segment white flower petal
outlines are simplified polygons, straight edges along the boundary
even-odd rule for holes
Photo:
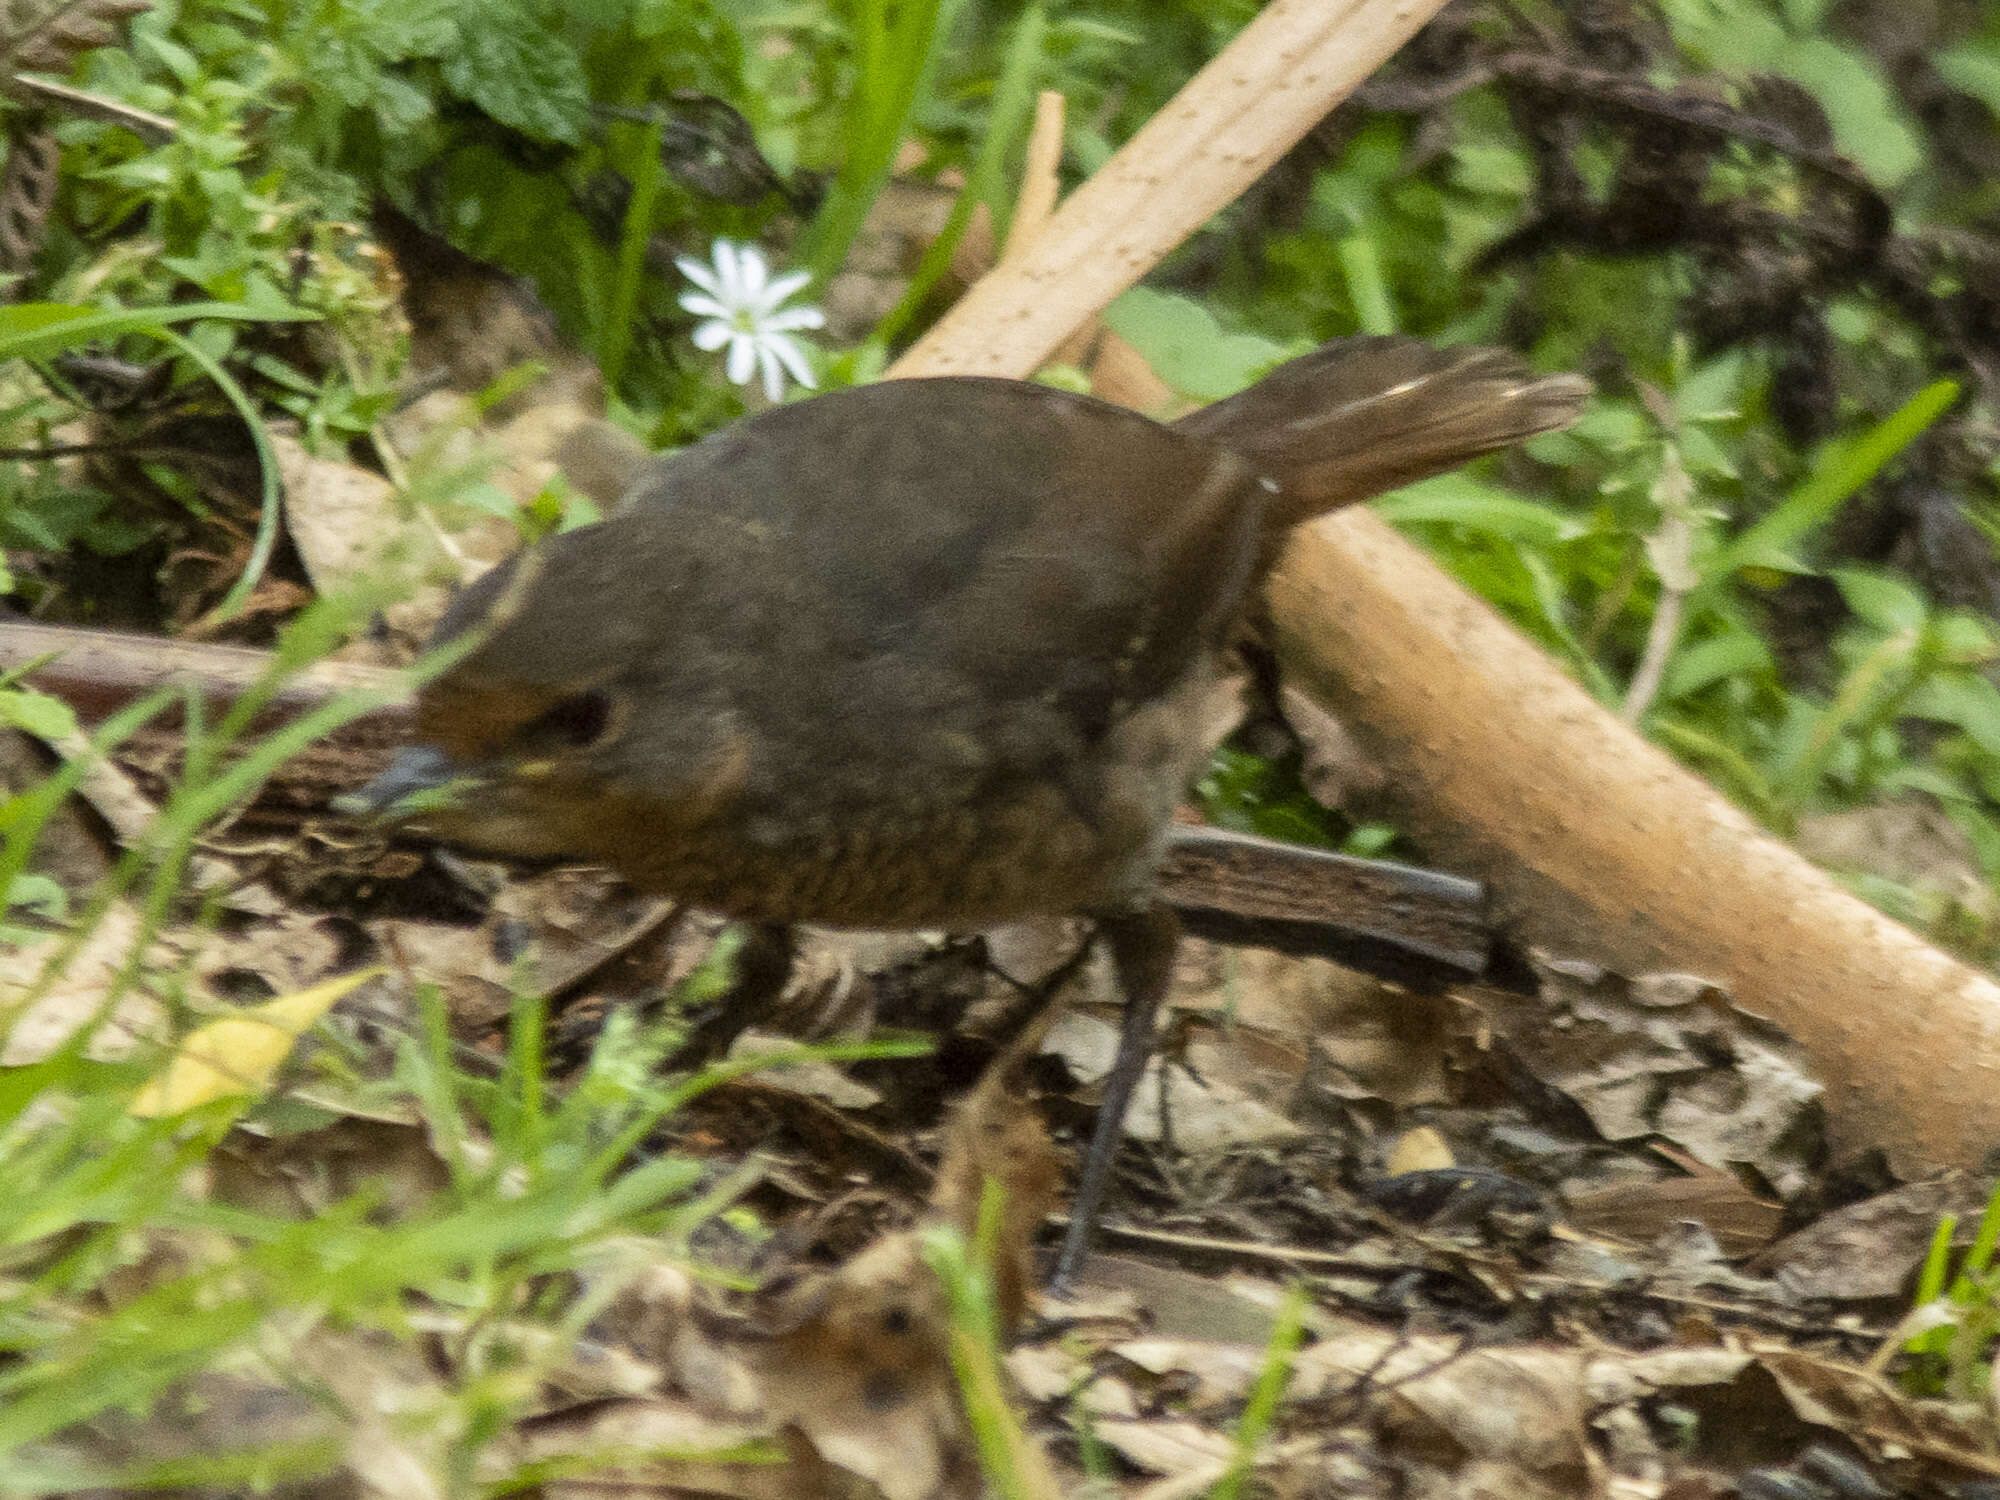
[[[730,341],[725,372],[731,384],[746,385],[752,376],[757,360],[757,341],[749,334],[737,333]]]
[[[767,399],[774,404],[781,400],[784,390],[783,371],[771,347],[767,344],[761,344],[758,349],[759,362],[762,372],[764,388]]]
[[[759,330],[769,333],[782,333],[805,328],[817,329],[825,325],[825,314],[820,308],[812,306],[778,310],[759,320]]]
[[[713,295],[720,295],[720,287],[712,268],[688,257],[678,257],[675,262],[676,266],[686,278],[703,290]]]
[[[743,301],[741,277],[739,273],[736,245],[726,239],[718,239],[712,247],[711,253],[718,280],[717,297],[733,310],[741,306]]]
[[[758,374],[771,401],[781,400],[787,375],[808,389],[817,387],[807,349],[787,336],[794,330],[823,328],[825,312],[814,306],[785,307],[784,303],[810,284],[810,273],[795,270],[773,278],[770,262],[760,247],[723,238],[712,243],[710,266],[682,258],[675,263],[698,290],[682,293],[677,299],[681,308],[701,319],[690,338],[703,351],[725,350],[725,374],[732,383],[743,386]]]
[[[769,280],[769,265],[758,246],[751,244],[737,246],[740,299],[744,304],[757,305],[764,301]]]
[[[797,341],[781,335],[767,337],[764,342],[765,349],[779,360],[797,383],[808,390],[816,389],[816,377],[807,359],[804,347]]]
[[[763,291],[762,304],[767,309],[774,310],[806,285],[811,279],[810,273],[805,271],[793,271],[777,277],[768,282]]]

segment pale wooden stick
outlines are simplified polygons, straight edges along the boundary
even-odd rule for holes
[[[1039,236],[1054,212],[1060,191],[1059,169],[1064,142],[1065,98],[1059,91],[1047,90],[1038,93],[1033,124],[1026,148],[1022,182],[1001,259],[1018,255]]]
[[[1134,349],[1093,315],[1085,319],[1052,351],[1056,361],[1087,366],[1093,394],[1155,415],[1172,407],[1175,396]],[[1047,226],[1059,198],[1059,167],[1063,143],[1065,100],[1059,92],[1045,91],[1038,96],[1035,121],[1026,152],[1022,184],[1002,259],[1019,256]]]
[[[1632,972],[1663,967],[1697,972],[1722,984],[1746,1007],[1776,1019],[1805,1045],[1824,1084],[1836,1144],[1849,1150],[1881,1145],[1904,1172],[1944,1162],[1974,1169],[2000,1136],[2000,987],[1858,900],[1591,699],[1537,649],[1372,513],[1352,510],[1296,532],[1268,588],[1280,655],[1291,678],[1334,711],[1403,788],[1406,817],[1432,860],[1487,881],[1520,931],[1569,952],[1587,952]]]
[[[1139,279],[1198,226],[1233,200],[1440,8],[1444,0],[1275,0],[1094,176],[1074,192],[1030,245],[982,280],[890,370],[896,376],[966,373],[1024,376],[1041,365],[1067,334]]]
[[[1373,516],[1358,512],[1320,523],[1295,540],[1272,583],[1272,608],[1286,665],[1405,777],[1412,821],[1432,844],[1490,882],[1525,930],[1630,967],[1666,965],[1712,973],[1746,1006],[1777,1017],[1807,1046],[1826,1085],[1836,1143],[1884,1146],[1904,1171],[1939,1162],[1973,1167],[2000,1134],[2000,988],[1850,896],[1583,695],[1560,670]],[[1060,342],[1241,191],[1440,7],[1437,0],[1277,0],[1060,210],[1034,242],[981,281],[891,373],[1029,375]]]

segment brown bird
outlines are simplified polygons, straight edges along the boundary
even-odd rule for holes
[[[1064,1281],[1082,1256],[1170,972],[1178,926],[1154,890],[1172,813],[1208,752],[1197,707],[1216,681],[1246,603],[1290,526],[1573,421],[1590,389],[1580,377],[1531,375],[1512,355],[1374,338],[1339,341],[1285,365],[1248,390],[1167,425],[1091,398],[1022,382],[977,378],[911,380],[854,388],[760,414],[649,467],[622,508],[602,522],[544,540],[480,578],[454,603],[435,635],[466,653],[421,691],[418,740],[352,803],[389,812],[420,805],[423,830],[505,853],[576,856],[604,862],[640,886],[755,923],[973,929],[1046,913],[1095,916],[1126,997],[1125,1020],[1056,1274]]]

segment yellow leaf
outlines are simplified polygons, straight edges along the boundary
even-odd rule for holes
[[[1421,1170],[1441,1170],[1457,1165],[1449,1145],[1442,1133],[1430,1126],[1419,1126],[1407,1132],[1395,1143],[1385,1162],[1385,1171],[1391,1175]]]
[[[342,975],[293,994],[280,996],[248,1010],[206,1023],[189,1034],[165,1068],[138,1091],[128,1112],[143,1119],[179,1114],[220,1099],[260,1092],[290,1054],[299,1036],[348,993],[384,971],[377,968]]]

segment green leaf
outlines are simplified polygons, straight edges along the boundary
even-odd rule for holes
[[[1974,671],[1954,670],[1933,674],[1918,685],[1903,707],[1909,716],[1947,723],[1961,730],[1988,754],[2000,755],[2000,688]]]
[[[1617,449],[1640,441],[1649,435],[1649,423],[1632,403],[1607,399],[1591,402],[1569,430],[1569,434],[1608,449]]]
[[[1946,412],[1959,397],[1958,383],[1948,379],[1933,382],[1872,428],[1854,438],[1828,446],[1811,474],[1791,491],[1780,505],[1722,549],[1708,573],[1701,595],[1739,569],[1752,566],[1804,572],[1791,553],[1797,543],[1834,514],[1854,494]]]
[[[1933,638],[1939,652],[1946,661],[1954,665],[1966,665],[1990,661],[2000,648],[1996,646],[1993,622],[1965,611],[1946,610],[1932,620]]]
[[[848,99],[844,160],[819,211],[794,246],[794,256],[824,284],[842,266],[870,208],[887,180],[911,119],[932,95],[935,72],[961,0],[857,0],[849,9],[856,75]]]
[[[1393,826],[1380,823],[1368,823],[1356,826],[1341,843],[1341,852],[1363,858],[1385,858],[1401,833]]]
[[[1886,796],[1905,790],[1920,791],[1946,803],[1972,801],[1973,794],[1951,776],[1933,766],[1907,763],[1892,768],[1884,775],[1880,790]]]
[[[1731,5],[1708,12],[1705,6],[1699,22],[1690,14],[1687,22],[1692,50],[1711,67],[1742,74],[1772,70],[1790,38],[1779,20],[1765,6]]]
[[[100,491],[66,487],[45,490],[0,509],[0,541],[50,551],[60,551],[78,538],[104,513],[110,498]]]
[[[1736,415],[1739,408],[1746,357],[1738,350],[1731,350],[1697,367],[1680,380],[1673,392],[1673,402],[1677,414],[1683,422],[1709,421]]]
[[[1741,79],[1772,72],[1788,77],[1813,94],[1828,118],[1839,151],[1854,161],[1873,182],[1888,188],[1901,182],[1922,163],[1922,147],[1879,69],[1863,54],[1844,47],[1822,35],[1790,35],[1768,5],[1716,6],[1714,24],[1702,24],[1708,17],[1685,27],[1693,53],[1712,68]]]
[[[565,12],[570,19],[594,31],[608,31],[630,24],[636,8],[633,0],[565,0]]]
[[[1904,119],[1893,95],[1877,67],[1864,56],[1820,35],[1793,41],[1776,59],[1776,70],[1811,91],[1827,115],[1837,145],[1877,186],[1895,187],[1922,163],[1922,147],[1914,130]]]
[[[1683,464],[1690,473],[1713,475],[1728,479],[1740,477],[1737,466],[1729,454],[1703,426],[1689,425],[1681,429],[1678,438]]]
[[[455,489],[451,498],[455,502],[492,515],[513,519],[519,510],[519,505],[514,496],[491,482],[481,481]]]
[[[1201,400],[1217,400],[1240,391],[1294,351],[1286,346],[1257,335],[1224,331],[1204,307],[1189,299],[1142,286],[1130,288],[1105,310],[1104,321],[1113,331],[1133,345],[1165,383],[1180,393]]]
[[[446,55],[458,45],[462,29],[483,23],[483,11],[455,0],[359,0],[348,8],[353,24],[381,54],[383,63]]]
[[[1839,589],[1849,609],[1864,622],[1886,632],[1914,631],[1921,628],[1930,612],[1928,602],[1920,592],[1905,581],[1888,574],[1858,569],[1832,569],[1829,575]]]
[[[66,702],[30,689],[13,688],[0,691],[0,722],[45,740],[55,740],[77,733],[78,725],[74,713]]]
[[[941,231],[924,250],[900,300],[877,324],[869,343],[888,346],[929,301],[936,286],[946,272],[980,202],[988,205],[996,238],[1004,245],[1011,217],[1012,189],[1008,165],[1018,144],[1026,139],[1034,106],[1037,81],[1046,70],[1047,20],[1045,8],[1039,3],[1027,6],[1014,26],[1000,75],[995,81],[985,131],[967,181],[954,202]]]
[[[1452,177],[1457,184],[1471,192],[1499,194],[1511,197],[1525,197],[1533,190],[1534,182],[1530,161],[1526,153],[1511,144],[1466,141],[1452,148]]]
[[[1344,237],[1336,243],[1335,254],[1344,272],[1359,331],[1371,335],[1389,335],[1399,330],[1392,292],[1374,243],[1367,235],[1356,234]]]
[[[22,303],[0,307],[0,340],[22,336],[35,331],[54,327],[90,314],[95,310],[84,306],[52,303]]]
[[[590,104],[589,89],[581,59],[571,45],[518,4],[494,4],[483,8],[477,23],[464,28],[457,47],[441,59],[442,74],[451,90],[500,122],[537,139],[574,145],[580,143]]]
[[[1969,43],[1933,55],[1931,61],[1938,74],[1952,87],[1981,101],[1996,115],[2000,115],[2000,49],[1989,43]]]
[[[0,901],[0,910],[25,909],[49,920],[59,920],[66,910],[68,899],[67,891],[52,877],[36,873],[25,873],[15,877],[4,892],[4,901]]]
[[[1587,527],[1578,519],[1550,505],[1517,497],[1461,474],[1446,474],[1418,482],[1375,502],[1372,508],[1385,520],[1397,525],[1443,523],[1509,541],[1547,546],[1563,543],[1586,533]]]
[[[1726,678],[1749,672],[1768,673],[1775,671],[1775,662],[1768,648],[1760,638],[1747,632],[1720,635],[1689,645],[1673,656],[1662,678],[1661,695],[1665,700],[1674,701],[1690,696]]]
[[[667,126],[663,118],[642,129],[621,127],[642,137],[619,241],[615,278],[611,291],[610,310],[600,330],[598,358],[607,388],[616,390],[623,376],[634,327],[639,323],[638,310],[640,290],[647,268],[644,255],[653,238],[661,177],[661,150]]]
[[[156,30],[134,31],[133,49],[147,53],[170,72],[183,87],[194,85],[202,74],[201,61],[190,51]]]

